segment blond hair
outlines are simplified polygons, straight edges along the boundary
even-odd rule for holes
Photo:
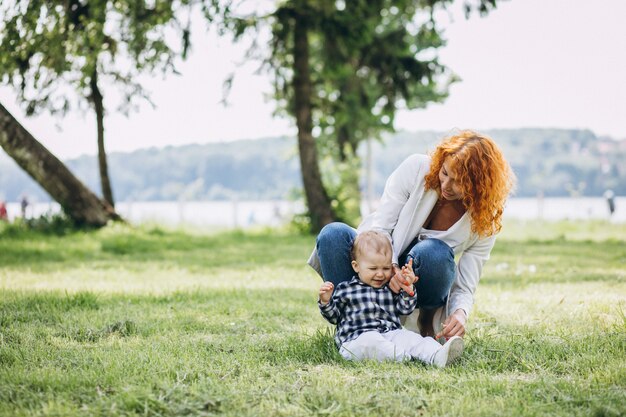
[[[389,238],[382,232],[374,230],[368,230],[370,231],[365,231],[359,234],[354,241],[351,251],[351,259],[356,261],[358,256],[369,250],[387,255],[392,254],[392,247]]]

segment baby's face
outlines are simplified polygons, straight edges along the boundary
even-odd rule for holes
[[[357,260],[351,262],[353,267],[362,282],[375,288],[380,288],[389,282],[393,274],[392,262],[390,254],[374,252],[359,254]]]

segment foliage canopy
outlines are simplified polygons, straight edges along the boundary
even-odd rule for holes
[[[453,73],[438,61],[437,50],[445,44],[441,28],[434,17],[434,12],[452,5],[453,0],[433,0],[425,1],[403,0],[346,1],[324,0],[319,1],[293,0],[281,2],[272,13],[238,15],[235,8],[226,20],[236,39],[243,39],[248,30],[253,29],[260,33],[269,28],[269,49],[259,48],[257,35],[253,41],[249,53],[263,61],[263,68],[272,74],[278,113],[297,117],[304,110],[294,84],[300,71],[296,64],[301,53],[296,42],[298,30],[303,28],[308,35],[307,68],[310,81],[304,102],[310,105],[311,123],[311,134],[315,140],[323,170],[324,186],[330,195],[338,218],[357,218],[360,199],[358,183],[360,160],[357,152],[360,142],[370,139],[380,139],[381,132],[392,131],[397,108],[423,108],[429,103],[442,101],[447,97],[449,85],[457,80]],[[464,1],[466,14],[476,10],[483,15],[496,5],[496,0]]]
[[[137,103],[136,99],[149,97],[137,79],[141,72],[174,71],[174,60],[179,55],[185,55],[189,44],[189,23],[183,23],[183,10],[191,10],[195,2],[191,0],[157,0],[150,2],[139,0],[92,0],[88,2],[77,0],[8,0],[0,4],[0,73],[3,83],[10,83],[19,89],[21,102],[25,103],[27,115],[45,110],[64,113],[71,109],[70,91],[76,92],[79,99],[88,98],[92,93],[88,84],[96,72],[100,79],[119,86],[124,99],[119,109],[126,111]],[[211,5],[203,3],[203,7],[208,9]]]

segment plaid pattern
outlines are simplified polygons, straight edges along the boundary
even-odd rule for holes
[[[328,305],[322,305],[318,300],[318,306],[323,317],[332,324],[337,325],[335,341],[339,348],[343,343],[353,340],[363,333],[370,331],[384,333],[402,328],[398,314],[407,315],[413,312],[417,303],[416,293],[411,297],[403,291],[399,294],[394,294],[387,285],[381,288],[375,288],[365,284],[355,276],[351,280],[342,282],[336,286],[332,297]]]

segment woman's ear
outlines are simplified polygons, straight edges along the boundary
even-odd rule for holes
[[[359,270],[357,262],[354,259],[351,263],[353,269],[358,275]]]

